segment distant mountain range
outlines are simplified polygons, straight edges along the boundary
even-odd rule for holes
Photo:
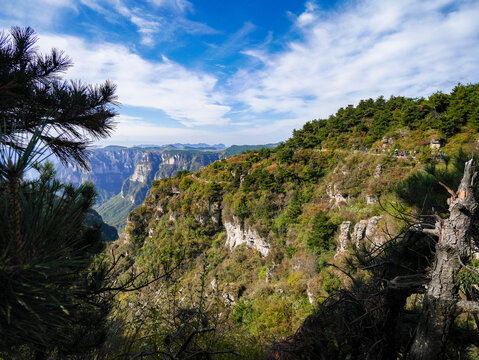
[[[227,147],[223,144],[216,144],[212,145],[204,143],[190,144],[176,143],[174,144],[158,145],[142,144],[134,146],[135,147],[146,148],[166,148],[187,149],[213,149],[217,150],[226,149]]]
[[[113,145],[91,150],[90,163],[90,171],[86,171],[75,165],[65,167],[57,164],[59,180],[77,185],[87,181],[93,182],[98,193],[97,203],[95,208],[106,223],[114,226],[121,232],[124,228],[128,213],[144,200],[151,186],[151,181],[174,176],[179,171],[197,171],[203,167],[221,159],[247,151],[273,147],[278,144],[252,145],[235,145],[228,147],[222,144],[209,145],[204,143],[192,144],[175,143],[164,145],[151,145],[145,144],[132,147],[128,147]]]

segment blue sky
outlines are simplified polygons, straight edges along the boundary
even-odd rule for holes
[[[54,47],[64,50],[73,60],[75,66],[66,73],[65,77],[96,84],[108,79],[116,83],[121,104],[116,131],[112,137],[101,141],[98,145],[118,144],[130,146],[137,144],[194,143],[256,144],[282,141],[288,138],[294,128],[299,128],[308,120],[327,117],[339,108],[371,97],[401,95],[413,97],[426,96],[438,91],[449,92],[456,83],[479,83],[479,0],[400,0],[324,1],[272,0],[147,0],[139,1],[117,0],[0,0],[0,30],[7,31],[12,26],[32,26],[38,34],[40,49],[45,52]]]

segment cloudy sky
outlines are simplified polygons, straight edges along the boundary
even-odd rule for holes
[[[256,144],[282,141],[288,138],[294,128],[299,128],[308,120],[327,117],[340,107],[355,104],[361,99],[402,95],[412,97],[427,96],[437,91],[449,92],[456,83],[479,83],[479,0],[375,0],[353,1],[244,0],[1,0],[0,29],[7,32],[11,26],[32,26],[38,35],[40,49],[45,52],[54,47],[63,50],[72,58],[75,66],[64,76],[90,83],[100,83],[108,79],[117,84],[120,105],[115,134],[99,145],[116,144],[131,146],[137,144],[193,143]]]

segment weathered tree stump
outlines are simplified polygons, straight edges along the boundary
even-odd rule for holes
[[[438,237],[434,262],[431,269],[430,278],[424,298],[420,321],[407,359],[414,360],[434,360],[443,359],[446,353],[446,347],[451,327],[457,314],[457,308],[466,306],[459,296],[457,277],[463,266],[461,261],[471,253],[471,228],[474,214],[478,205],[474,195],[477,175],[474,164],[472,159],[466,163],[463,177],[458,190],[454,195],[453,191],[449,200],[449,217],[445,219],[437,219],[434,230],[426,231]]]

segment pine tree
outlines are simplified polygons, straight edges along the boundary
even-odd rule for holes
[[[3,127],[0,143],[13,145],[22,150],[27,145],[20,142],[19,134],[32,134],[42,126],[43,130],[38,139],[63,162],[77,161],[83,167],[88,167],[86,150],[91,141],[90,138],[103,138],[110,135],[114,125],[113,119],[116,114],[113,107],[116,101],[115,86],[108,81],[101,85],[94,86],[72,81],[68,82],[60,79],[59,75],[72,66],[72,61],[60,51],[53,49],[49,55],[39,54],[35,45],[37,38],[33,30],[28,27],[24,29],[13,27],[10,35],[0,34],[0,123]]]
[[[10,36],[0,35],[0,289],[0,359],[5,353],[26,359],[25,353],[18,355],[19,349],[29,352],[36,359],[43,359],[53,351],[59,354],[82,353],[104,341],[105,334],[104,327],[110,299],[107,282],[108,270],[103,265],[92,270],[94,255],[103,249],[100,228],[85,226],[85,218],[95,199],[93,184],[84,184],[76,188],[57,182],[52,165],[37,165],[52,153],[63,162],[76,162],[87,168],[87,147],[91,137],[105,137],[112,131],[114,113],[115,87],[109,83],[95,87],[72,82],[62,82],[57,75],[71,66],[70,60],[59,51],[52,50],[50,55],[40,55],[35,48],[36,37],[32,29],[13,28]],[[33,180],[25,180],[25,174],[33,168],[39,169],[39,177]]]

